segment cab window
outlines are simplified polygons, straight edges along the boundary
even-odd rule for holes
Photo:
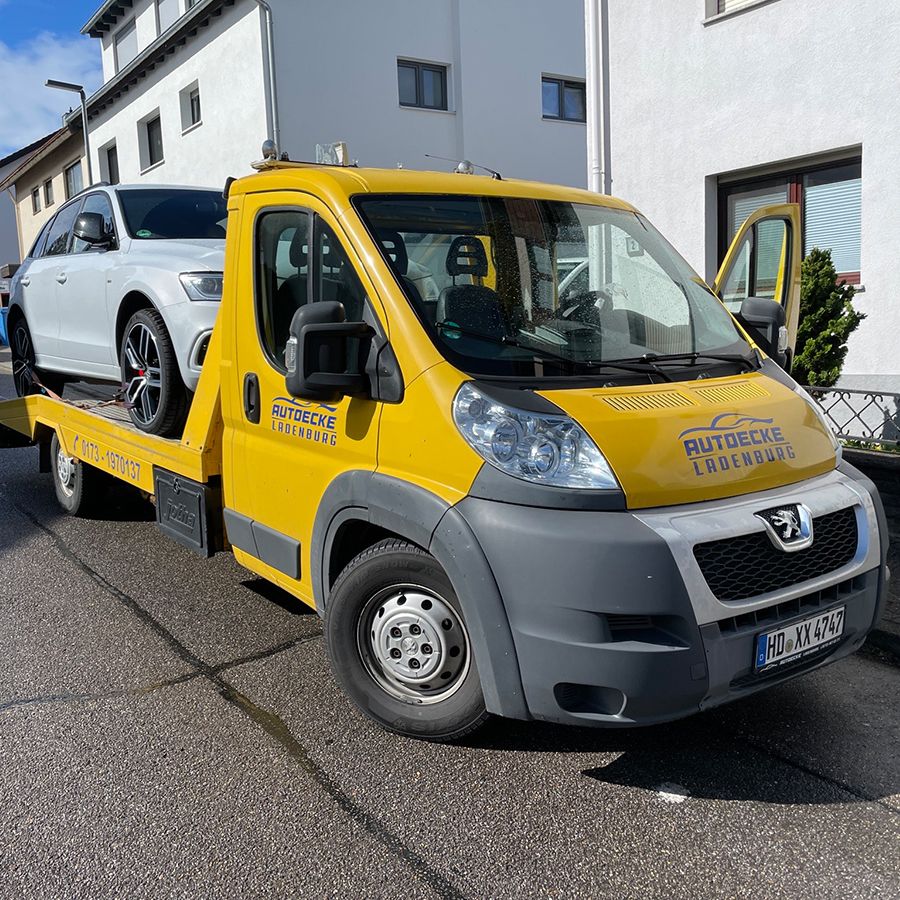
[[[256,241],[256,293],[257,324],[261,342],[270,360],[280,369],[284,369],[284,354],[294,313],[306,303],[327,300],[343,302],[348,322],[362,319],[366,296],[364,289],[342,245],[331,228],[319,218],[302,209],[267,211],[258,219]],[[314,249],[310,261],[310,245]]]

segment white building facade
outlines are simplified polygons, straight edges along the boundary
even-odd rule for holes
[[[445,170],[453,164],[425,157],[467,158],[512,176],[585,185],[583,14],[581,0],[559,0],[552,5],[533,0],[384,0],[369,4],[343,0],[317,4],[270,0],[274,32],[273,53],[281,149],[295,159],[315,159],[316,144],[343,140],[361,165]],[[246,174],[273,128],[266,19],[256,0],[112,0],[102,5],[83,30],[100,41],[106,83],[88,101],[88,125],[95,176],[104,180],[221,185],[227,176]]]
[[[737,224],[758,205],[793,200],[804,204],[804,250],[817,246],[832,248],[836,266],[849,282],[863,286],[853,302],[868,317],[851,339],[842,384],[900,391],[900,293],[897,288],[897,238],[900,233],[900,5],[879,0],[708,0],[628,0],[599,0],[606,11],[608,50],[608,173],[612,193],[629,200],[649,216],[708,280],[712,279]]]

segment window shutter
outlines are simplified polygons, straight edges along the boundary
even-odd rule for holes
[[[788,189],[786,184],[782,186],[744,191],[730,195],[728,202],[729,209],[728,224],[728,240],[731,241],[744,221],[755,211],[765,206],[783,204],[788,201]]]
[[[805,223],[805,253],[813,248],[830,249],[835,267],[838,272],[860,272],[861,216],[861,177],[816,184],[820,179],[813,175],[804,177]]]
[[[751,5],[758,2],[758,0],[718,0],[718,13],[722,13],[735,11]]]

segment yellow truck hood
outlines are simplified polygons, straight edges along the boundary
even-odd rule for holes
[[[608,460],[624,490],[628,508],[642,508],[724,498],[786,485],[828,472],[835,467],[834,443],[806,402],[787,387],[759,372],[733,377],[639,387],[546,391],[540,393],[570,415],[591,435]]]

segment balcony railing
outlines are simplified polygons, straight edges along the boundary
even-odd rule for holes
[[[819,404],[833,430],[841,440],[893,448],[900,448],[900,393],[833,388],[807,387],[806,389]]]

